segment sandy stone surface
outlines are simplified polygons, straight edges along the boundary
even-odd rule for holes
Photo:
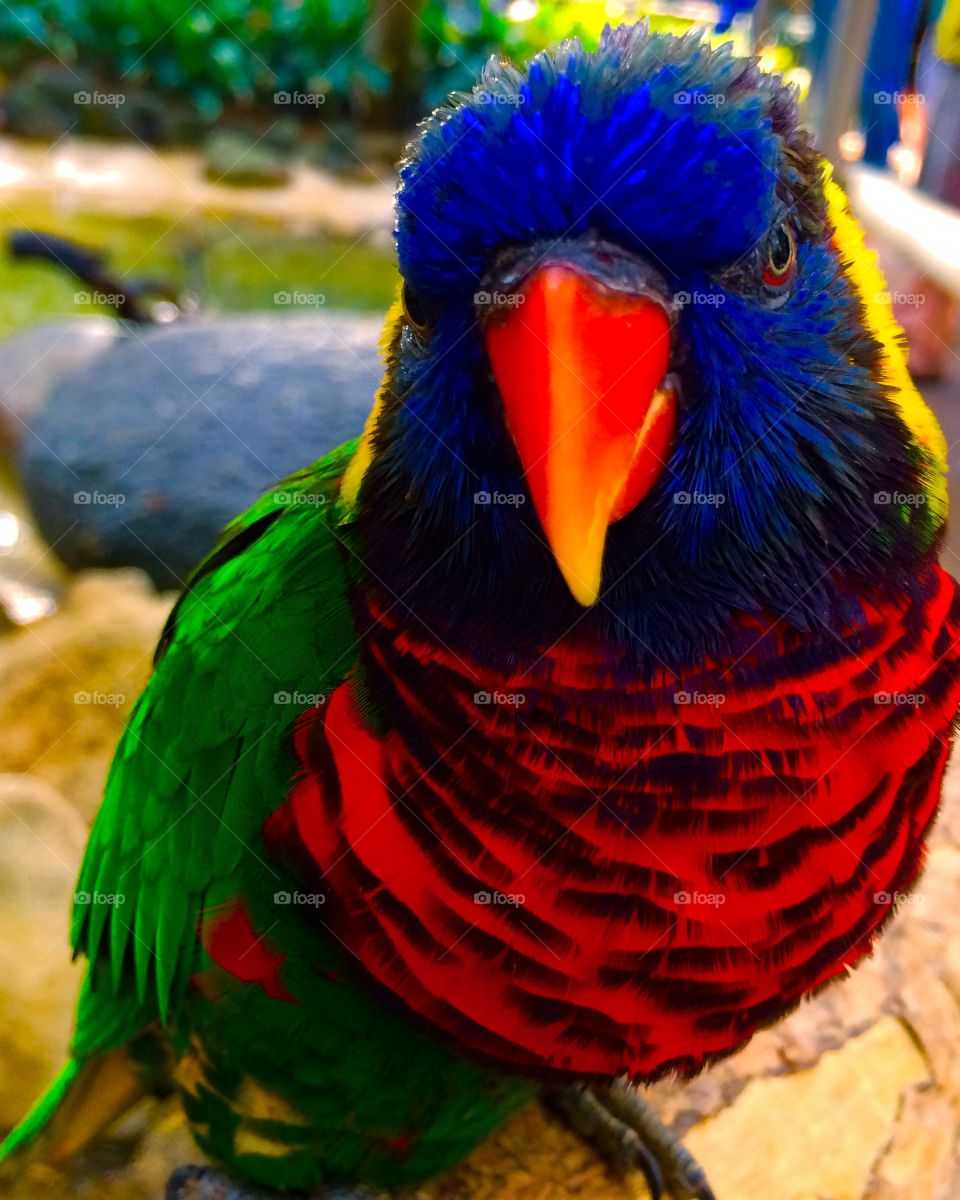
[[[5,197],[10,206],[21,200],[55,202],[59,208],[112,215],[172,217],[178,222],[191,213],[276,219],[303,230],[354,238],[374,234],[386,239],[393,224],[393,174],[364,183],[348,183],[302,162],[293,165],[289,182],[283,187],[237,187],[206,174],[203,154],[190,150],[158,150],[133,142],[104,142],[93,138],[65,136],[49,146],[9,137],[0,137],[5,173]]]
[[[74,579],[61,611],[51,619],[4,634],[0,643],[0,771],[33,775],[55,787],[87,822],[92,818],[100,799],[106,768],[130,708],[148,678],[154,646],[174,597],[159,597],[141,572],[88,572]]]
[[[682,1133],[709,1172],[719,1200],[955,1200],[959,1196],[960,1006],[960,765],[951,770],[926,874],[869,961],[729,1060],[687,1084],[663,1083],[647,1093],[664,1118]],[[147,675],[152,646],[171,601],[152,592],[135,572],[80,575],[71,586],[59,614],[33,627],[0,636],[0,1125],[6,1129],[28,1107],[61,1058],[69,1032],[70,1011],[79,976],[66,949],[67,915],[85,832],[123,718]],[[521,1113],[456,1171],[421,1191],[417,1200],[623,1200],[647,1195],[641,1180],[617,1181],[577,1140],[534,1105]],[[2,1192],[23,1200],[160,1200],[168,1171],[180,1163],[197,1160],[175,1108],[167,1106],[134,1115],[92,1159],[63,1174],[41,1164],[18,1190]]]

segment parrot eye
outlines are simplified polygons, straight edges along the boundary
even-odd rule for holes
[[[424,339],[429,333],[429,320],[421,300],[405,281],[402,290],[402,303],[406,322]]]
[[[797,251],[795,235],[790,225],[785,222],[780,224],[774,233],[768,246],[763,281],[768,288],[777,289],[784,287],[794,275],[797,261]]]

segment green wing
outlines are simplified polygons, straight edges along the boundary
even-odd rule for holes
[[[286,794],[295,769],[287,733],[298,713],[313,703],[309,696],[330,691],[344,678],[355,657],[356,636],[346,596],[346,567],[337,532],[336,486],[357,443],[349,443],[267,494],[233,524],[199,568],[172,613],[159,644],[155,671],[133,712],[117,750],[80,873],[73,922],[73,949],[92,965],[79,1006],[74,1052],[78,1057],[121,1044],[157,1015],[165,1022],[184,991],[198,953],[195,930],[205,899],[223,886],[269,885],[273,872],[259,851],[261,823]]]

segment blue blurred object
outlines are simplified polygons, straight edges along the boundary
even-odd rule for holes
[[[814,21],[814,31],[806,51],[806,64],[812,73],[815,87],[826,65],[831,29],[838,5],[838,0],[814,0],[810,11]]]
[[[888,149],[900,138],[896,98],[908,85],[913,48],[924,6],[924,0],[879,0],[879,8],[861,89],[861,116],[865,138],[864,162],[881,169],[886,167]]]
[[[900,135],[895,97],[907,87],[915,38],[923,11],[924,0],[879,0],[878,13],[864,67],[860,93],[860,122],[865,138],[864,161],[882,169],[887,167],[887,152]],[[814,21],[814,32],[806,52],[806,64],[812,72],[815,90],[823,85],[834,27],[842,11],[839,0],[813,0],[811,11]]]
[[[332,312],[307,316],[243,315],[183,320],[168,326],[116,325],[114,337],[99,337],[85,353],[60,362],[41,389],[8,388],[3,403],[20,416],[18,445],[12,447],[15,467],[40,532],[70,568],[138,566],[161,588],[178,587],[215,540],[223,526],[280,478],[360,433],[381,374],[377,348],[380,319]],[[61,325],[32,329],[23,353],[37,356],[44,334],[52,348],[65,336]],[[0,346],[0,369],[18,364],[18,336]],[[73,321],[78,331],[88,323]]]
[[[718,32],[724,32],[729,28],[736,16],[745,12],[751,12],[755,7],[757,0],[722,0],[720,7],[720,16],[716,27]]]

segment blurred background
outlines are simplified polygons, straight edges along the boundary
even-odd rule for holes
[[[664,31],[702,26],[796,83],[805,111],[887,270],[892,301],[909,340],[911,371],[944,424],[956,473],[960,432],[957,296],[960,292],[960,0],[658,0],[10,0],[0,14],[0,1133],[16,1122],[59,1064],[69,1031],[77,971],[67,964],[65,929],[76,868],[116,736],[148,673],[152,646],[175,592],[224,524],[277,478],[359,432],[379,376],[376,335],[396,285],[391,236],[395,165],[417,121],[455,89],[469,89],[491,53],[519,60],[566,36],[595,45],[603,25],[646,17]],[[957,1110],[960,1105],[960,948],[951,914],[960,912],[960,799],[952,776],[924,891],[938,903],[910,905],[872,964],[689,1088],[658,1087],[660,1107],[700,1154],[723,1200],[954,1200],[960,1193]],[[74,1179],[42,1178],[30,1196],[159,1197],[171,1163],[193,1156],[172,1113],[145,1138],[136,1122]],[[559,1150],[527,1192],[516,1182],[490,1196],[621,1195],[583,1169],[576,1191]],[[960,537],[954,524],[943,558],[957,575]],[[338,404],[316,404],[319,387]]]

